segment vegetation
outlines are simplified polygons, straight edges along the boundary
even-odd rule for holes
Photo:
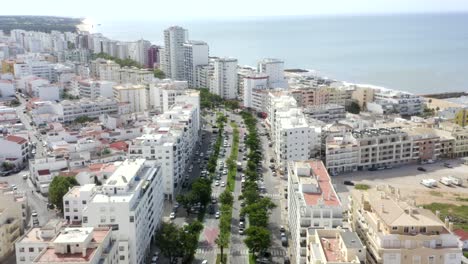
[[[229,244],[229,235],[225,233],[220,233],[215,241],[215,242],[220,249],[220,259],[219,263],[227,263],[227,256],[225,259],[225,255],[223,252],[225,247],[226,248]]]
[[[218,254],[217,253],[216,264],[227,263],[227,254],[222,254],[224,255]],[[223,260],[225,262],[220,262]]]
[[[424,112],[419,115],[421,117],[428,118],[426,117],[431,117],[435,115],[435,109],[430,108],[426,105],[425,104],[423,111]]]
[[[196,221],[191,224],[187,225],[182,228],[177,227],[174,223],[167,223],[163,222],[161,227],[156,233],[156,239],[155,237],[156,244],[161,251],[161,254],[168,258],[171,263],[178,258],[182,258],[182,263],[191,263],[196,249],[198,245],[198,238],[203,226],[200,222]]]
[[[211,94],[207,88],[201,88],[199,89],[200,93],[200,105],[202,109],[211,109],[220,105],[223,103],[223,100],[219,95]]]
[[[455,229],[459,228],[468,231],[468,206],[466,205],[456,206],[458,205],[439,203],[430,203],[432,204],[423,205],[423,207],[430,210],[435,213],[436,211],[440,211],[440,217],[443,222],[447,216],[450,221],[454,223],[454,227]]]
[[[253,252],[262,252],[268,249],[271,243],[270,231],[267,227],[271,210],[277,206],[272,202],[270,198],[265,198],[260,195],[257,183],[259,176],[257,169],[261,164],[262,158],[256,126],[256,119],[251,113],[243,111],[241,115],[247,128],[248,134],[244,144],[249,148],[247,167],[245,171],[246,179],[244,186],[242,195],[239,199],[244,199],[246,205],[241,210],[241,215],[245,215],[248,216],[250,225],[246,232],[247,238],[244,240],[248,248]]]
[[[29,31],[37,31],[50,33],[52,30],[64,32],[76,32],[76,26],[82,23],[82,18],[59,17],[49,16],[0,16],[0,24],[4,33],[9,34],[11,30],[16,29],[21,29]]]
[[[370,189],[370,186],[366,184],[356,184],[355,187],[355,189],[360,190],[366,190]]]
[[[137,62],[129,58],[123,59],[123,60],[119,58],[111,56],[111,55],[104,53],[100,53],[96,54],[93,54],[92,59],[102,58],[107,60],[111,60],[115,62],[121,66],[122,67],[133,67],[142,68],[142,66]]]
[[[63,197],[68,191],[71,187],[79,185],[75,178],[74,177],[56,176],[52,181],[50,184],[49,189],[49,201],[62,211],[63,211]]]
[[[351,101],[350,103],[346,105],[345,110],[350,113],[355,114],[359,114],[361,110],[360,105],[355,101]]]
[[[9,171],[14,169],[15,167],[16,166],[12,163],[7,161],[3,161],[5,162],[2,162],[1,167],[3,171]]]
[[[63,99],[66,100],[77,100],[81,98],[79,96],[75,96],[70,94],[66,91],[65,90],[62,96]]]
[[[19,100],[18,99],[14,99],[10,101],[10,106],[12,107],[16,107],[20,105],[21,104]]]
[[[159,79],[165,79],[165,74],[162,70],[158,69],[154,69],[154,77],[158,78]]]
[[[225,103],[224,104],[226,108],[231,109],[238,109],[239,107],[239,101],[235,100],[227,100],[223,102]]]
[[[237,125],[233,122],[231,122],[231,126],[233,129],[233,140],[230,157],[227,161],[228,169],[227,188],[232,192],[234,191],[236,174],[237,174],[237,161],[238,157],[239,141],[239,131]]]
[[[81,124],[93,121],[94,119],[91,118],[87,116],[79,116],[81,117],[77,117],[74,121],[74,123]]]
[[[456,201],[464,202],[468,202],[468,198],[460,197],[456,197]]]
[[[438,197],[442,197],[444,195],[442,193],[438,191],[433,191],[433,190],[429,192],[430,195]]]

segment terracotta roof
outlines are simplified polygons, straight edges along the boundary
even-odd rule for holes
[[[45,169],[43,170],[38,170],[38,175],[42,176],[47,175],[51,174],[50,173],[50,170],[49,169]]]
[[[110,148],[122,151],[127,151],[128,149],[128,144],[126,142],[122,141],[117,141],[119,142],[115,142],[110,144]]]
[[[462,241],[468,240],[468,231],[466,231],[462,229],[456,229],[458,230],[454,230],[453,233],[460,238],[461,242]]]
[[[320,193],[304,193],[304,198],[307,205],[312,206],[317,205],[319,200],[322,199],[324,204],[327,205],[337,206],[341,204],[341,203],[332,185],[330,177],[322,161],[308,161],[309,165],[316,176],[317,177],[317,181],[321,191]]]
[[[18,136],[8,135],[9,136],[5,137],[6,140],[19,144],[23,144],[27,142],[27,140],[23,138]]]

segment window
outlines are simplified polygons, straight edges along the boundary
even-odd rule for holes
[[[435,264],[435,256],[429,256],[428,259],[428,264]]]
[[[115,222],[115,216],[110,216],[110,222],[113,223]]]
[[[29,250],[29,252],[34,252],[34,248],[32,247],[30,247]]]
[[[426,227],[421,227],[420,229],[420,233],[426,233]]]
[[[82,200],[82,204],[85,205],[87,204],[87,201],[86,200]]]
[[[398,230],[398,227],[396,226],[392,226],[392,230]]]
[[[124,246],[119,246],[119,251],[124,251],[125,250]]]
[[[123,255],[122,255],[118,258],[121,260],[125,260],[125,256]]]
[[[75,208],[74,207],[73,212],[78,212],[78,210],[79,209]]]
[[[23,248],[19,248],[19,252],[25,252],[25,249]]]
[[[39,247],[38,250],[40,252],[44,249],[41,247]]]
[[[409,232],[409,228],[408,227],[404,227],[404,233],[408,233]]]
[[[25,256],[21,256],[20,259],[20,261],[25,261]]]
[[[106,221],[106,217],[105,216],[101,216],[100,221],[101,223],[105,223]]]
[[[85,216],[83,216],[83,223],[87,223],[88,222],[88,218]]]
[[[134,216],[130,216],[130,222],[134,222]]]

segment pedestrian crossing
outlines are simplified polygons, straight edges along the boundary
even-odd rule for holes
[[[246,249],[238,249],[232,248],[234,249],[224,249],[224,253],[228,253],[232,256],[240,256],[249,255],[249,250],[245,248]],[[220,254],[221,252],[218,248],[210,247],[204,247],[202,248],[197,248],[196,253],[201,255],[205,254]],[[279,257],[286,256],[286,252],[285,249],[281,248],[270,248],[269,251],[273,257]]]
[[[262,195],[262,196],[277,200],[282,198],[281,194],[275,193],[265,193],[260,195]],[[212,193],[212,197],[218,198],[220,195],[224,190],[214,190]],[[234,193],[235,196],[238,196],[242,194],[243,193]]]

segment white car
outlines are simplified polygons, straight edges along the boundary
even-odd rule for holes
[[[221,182],[221,187],[225,187],[225,182]]]
[[[216,181],[215,182],[215,186],[219,186],[220,184],[218,180]]]
[[[217,219],[221,218],[220,217],[220,212],[218,212],[220,211],[216,212],[215,217]]]
[[[201,264],[208,264],[208,261],[207,260],[203,260]]]
[[[175,213],[173,212],[171,212],[170,217],[170,219],[175,219]]]

